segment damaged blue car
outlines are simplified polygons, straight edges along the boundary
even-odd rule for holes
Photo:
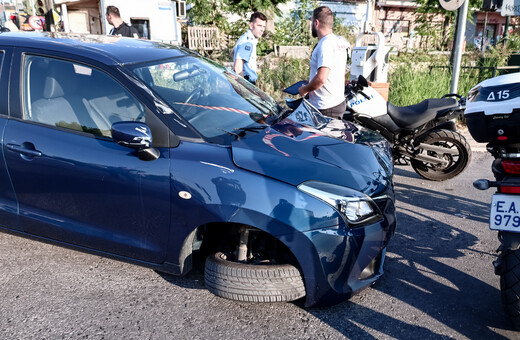
[[[386,248],[395,228],[393,165],[388,144],[379,134],[347,122],[324,117],[303,99],[283,108],[266,94],[229,70],[189,50],[161,43],[110,36],[75,35],[21,32],[0,34],[0,130],[2,143],[0,150],[0,223],[3,230],[131,262],[164,272],[181,275],[191,270],[200,254],[204,260],[204,275],[207,288],[216,295],[235,300],[259,302],[305,300],[305,306],[337,304],[382,276]]]

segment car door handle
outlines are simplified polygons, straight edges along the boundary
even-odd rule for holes
[[[14,144],[7,144],[6,146],[8,149],[26,156],[38,157],[43,156],[41,152],[37,150],[28,148],[26,146],[22,146]],[[34,147],[31,142],[26,144],[28,144],[32,147],[34,148]]]

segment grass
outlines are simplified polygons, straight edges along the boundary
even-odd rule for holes
[[[405,64],[401,64],[388,77],[390,82],[389,101],[395,105],[400,106],[410,105],[418,103],[424,99],[440,97],[445,94],[449,93],[451,81],[451,69],[445,68],[433,68],[431,71],[427,68],[417,71]],[[278,66],[274,68],[268,66],[267,63],[263,66],[259,75],[258,86],[264,91],[270,95],[279,102],[283,101],[285,97],[293,97],[282,92],[283,89],[302,79],[308,79],[309,73],[308,67],[309,63],[308,59],[301,60],[295,59],[280,59]],[[458,89],[458,93],[465,96],[471,88],[480,81],[477,70],[463,70],[460,73]]]
[[[436,68],[421,70],[417,71],[407,65],[401,65],[395,69],[393,73],[389,76],[390,84],[389,101],[393,104],[399,106],[404,106],[418,103],[427,98],[438,98],[450,92],[452,73],[451,69],[447,68]],[[479,82],[478,70],[468,69],[461,69],[458,84],[458,88],[457,93],[461,95],[466,96],[469,90]]]
[[[414,67],[409,65],[417,65],[417,62],[413,62],[413,55],[407,54],[400,60],[395,60],[391,62],[398,65],[389,73],[388,78],[390,83],[389,100],[393,105],[402,106],[416,104],[427,98],[438,98],[450,92],[452,73],[451,67],[442,68],[434,67],[441,65],[448,65],[448,57],[434,57],[428,61],[424,56],[419,60],[423,61],[424,67]],[[309,59],[302,59],[280,58],[265,62],[260,71],[257,85],[279,102],[283,102],[285,97],[297,98],[283,93],[283,89],[302,79],[308,79],[309,73]],[[461,95],[466,96],[471,88],[483,80],[492,77],[491,70],[468,69],[464,67],[460,70],[457,93]],[[462,66],[479,64],[480,66],[491,67],[505,64],[506,60],[503,51],[492,51],[491,56],[479,60],[477,55],[472,63],[467,56]],[[427,65],[433,65],[432,69]]]

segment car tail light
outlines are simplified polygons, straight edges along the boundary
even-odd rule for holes
[[[503,160],[502,163],[504,170],[507,174],[520,175],[520,160]]]

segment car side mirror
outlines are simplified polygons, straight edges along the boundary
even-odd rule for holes
[[[145,123],[128,121],[127,121],[113,123],[111,129],[112,137],[118,144],[137,150],[139,159],[148,161],[157,159],[160,155],[159,151],[152,147],[152,134],[150,128]]]

